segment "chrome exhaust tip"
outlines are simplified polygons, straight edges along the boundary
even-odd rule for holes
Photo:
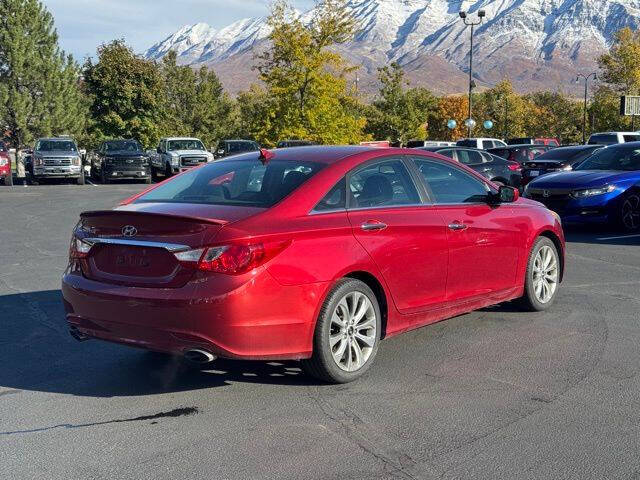
[[[201,365],[207,364],[213,362],[216,358],[216,356],[209,352],[205,350],[199,349],[191,349],[184,352],[184,357],[190,362]]]

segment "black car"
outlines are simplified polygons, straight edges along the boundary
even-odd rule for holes
[[[521,165],[526,162],[533,160],[540,155],[556,147],[544,145],[522,144],[520,145],[511,145],[504,147],[493,148],[486,150],[491,154],[496,155],[510,161],[516,162]]]
[[[261,148],[257,142],[250,140],[223,140],[218,143],[218,145],[215,157],[219,158],[253,151],[257,151]]]
[[[479,173],[486,178],[498,184],[512,186],[518,188],[521,183],[520,165],[491,154],[486,151],[482,150],[464,147],[423,147],[417,149],[437,153],[449,157],[469,167]]]
[[[555,148],[538,156],[533,160],[524,162],[522,166],[523,185],[525,185],[535,178],[552,172],[572,170],[572,167],[581,162],[598,150],[604,147],[600,145],[577,145],[571,146]]]
[[[300,147],[301,146],[312,146],[316,144],[308,140],[284,140],[282,141],[278,142],[276,147],[279,148]]]
[[[90,176],[94,179],[101,181],[101,183],[108,183],[112,180],[129,179],[135,179],[144,180],[145,183],[151,183],[150,159],[148,155],[136,140],[126,139],[105,140],[100,146],[98,150],[94,152],[89,156],[90,168]]]

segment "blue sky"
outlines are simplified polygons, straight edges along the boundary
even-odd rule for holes
[[[96,47],[105,42],[118,38],[124,38],[137,52],[141,52],[186,24],[205,22],[217,29],[241,18],[265,15],[269,11],[270,0],[43,0],[44,4],[54,17],[60,40],[61,47],[81,62],[89,55],[95,55]],[[309,8],[314,4],[313,0],[292,0],[291,4],[302,10]]]

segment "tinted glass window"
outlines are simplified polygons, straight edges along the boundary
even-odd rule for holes
[[[205,150],[204,145],[199,140],[193,139],[183,139],[179,140],[169,140],[167,144],[167,151],[185,150]]]
[[[424,141],[416,140],[412,140],[407,142],[407,148],[415,148],[425,146],[425,142]]]
[[[419,195],[407,170],[400,160],[389,160],[370,165],[357,171],[350,176],[349,189],[351,197],[350,204],[351,208],[361,208],[415,204],[420,203]]]
[[[617,135],[592,135],[589,140],[588,143],[593,145],[600,144],[606,145],[618,143]]]
[[[550,150],[541,154],[536,158],[539,160],[554,160],[556,161],[571,160],[575,158],[579,158],[590,154],[597,148],[559,148]]]
[[[335,185],[315,207],[314,211],[318,212],[342,209],[346,208],[346,183],[344,178]]]
[[[444,156],[448,157],[452,159],[454,158],[454,154],[452,149],[448,149],[444,150],[433,150],[440,154]]]
[[[141,146],[136,141],[124,140],[119,140],[117,141],[111,141],[105,142],[104,147],[104,151],[108,152],[113,151],[123,151],[138,152],[142,151]]]
[[[258,146],[252,142],[228,142],[227,147],[227,153],[239,153],[246,152],[255,151],[259,150]]]
[[[493,141],[488,140],[484,140],[483,142],[482,140],[482,148],[485,149],[493,148],[495,146]]]
[[[457,158],[459,162],[468,165],[475,165],[483,163],[483,159],[481,154],[479,152],[471,150],[457,150]]]
[[[324,164],[304,161],[282,161],[272,160],[266,166],[258,161],[219,161],[190,171],[152,190],[138,199],[137,202],[198,203],[220,205],[242,205],[268,208],[283,199],[324,167]]]
[[[73,141],[65,140],[39,140],[36,146],[36,150],[45,152],[50,151],[77,151],[77,147]]]
[[[415,163],[428,186],[434,198],[434,203],[441,204],[472,203],[485,201],[490,190],[486,184],[474,178],[470,175],[453,166],[442,163],[418,159],[414,159]]]
[[[624,135],[623,138],[625,142],[633,142],[640,141],[640,135]]]
[[[514,138],[507,140],[507,144],[511,145],[515,145],[528,144],[532,142],[531,138],[525,138]]]
[[[511,150],[505,148],[503,149],[492,149],[490,153],[506,159],[509,158],[510,154],[511,154]]]
[[[467,139],[465,140],[461,140],[456,143],[456,145],[460,146],[473,147],[477,147],[477,140]]]
[[[609,147],[598,151],[582,162],[579,166],[575,167],[575,170],[614,170],[627,171],[640,170],[640,148]]]

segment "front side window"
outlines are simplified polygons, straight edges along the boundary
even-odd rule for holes
[[[414,205],[420,203],[419,195],[409,173],[401,160],[393,159],[372,164],[358,170],[349,177],[350,208],[370,208],[403,205]]]
[[[155,202],[168,203],[196,203],[201,204],[246,206],[266,208],[270,207],[286,197],[323,168],[325,164],[317,162],[273,160],[264,165],[259,161],[236,160],[238,161],[222,161],[211,163],[183,174],[141,196],[135,203]]]
[[[475,178],[456,167],[442,163],[426,160],[418,159],[414,159],[416,165],[432,194],[434,203],[441,204],[477,203],[478,202],[485,202],[490,191],[489,187],[483,182]]]

